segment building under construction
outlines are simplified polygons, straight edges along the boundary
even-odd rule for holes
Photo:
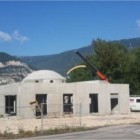
[[[0,86],[0,115],[15,115],[21,118],[35,118],[41,115],[41,111],[39,110],[43,107],[43,115],[47,116],[54,113],[60,116],[64,114],[70,113],[71,114],[75,114],[79,112],[83,115],[94,114],[104,115],[113,113],[126,114],[130,112],[129,105],[129,84],[112,84],[105,81],[98,80],[96,81],[86,81],[82,82],[66,83],[64,77],[57,73],[53,71],[47,70],[41,70],[33,72],[26,77],[22,82],[18,83],[4,85]]]

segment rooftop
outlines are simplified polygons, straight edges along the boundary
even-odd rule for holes
[[[27,81],[38,80],[65,80],[65,78],[58,73],[54,71],[48,70],[38,70],[40,71],[35,71],[33,72],[23,79],[23,81]]]

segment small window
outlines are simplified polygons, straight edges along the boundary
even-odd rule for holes
[[[36,80],[35,83],[38,83],[40,81]]]
[[[50,80],[50,83],[53,83],[53,80]]]
[[[140,99],[137,99],[136,102],[140,103]]]
[[[134,99],[130,99],[130,102],[134,102]]]

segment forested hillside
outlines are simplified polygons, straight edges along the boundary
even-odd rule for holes
[[[36,69],[46,69],[53,70],[65,76],[67,71],[72,67],[82,62],[82,60],[75,54],[75,50],[71,50],[58,54],[49,55],[41,56],[35,56],[21,57],[22,60],[26,63],[33,66]],[[132,39],[125,39],[116,41],[112,41],[112,42],[116,42],[120,43],[125,46],[129,48],[133,48],[138,47],[140,46],[140,38],[134,38]],[[88,55],[93,54],[94,50],[94,46],[91,45],[77,49],[79,51],[85,56]]]
[[[58,54],[42,56],[32,56],[24,57],[20,57],[21,60],[30,65],[34,67],[34,68],[39,70],[40,69],[46,69],[53,70],[61,74],[62,75],[66,76],[66,72],[72,67],[80,63],[81,61],[81,59],[75,54],[75,50],[71,50],[69,51],[68,51]],[[89,55],[93,53],[93,50],[91,46],[86,46],[88,47],[85,47],[77,49],[78,50],[83,53],[84,56]]]
[[[140,94],[140,60],[139,62],[140,56],[140,38],[137,38],[133,39],[126,39],[118,41],[108,41],[97,39],[99,40],[94,40],[89,46],[82,48],[76,49],[84,56],[88,56],[87,59],[94,65],[104,74],[106,75],[111,83],[126,83],[130,84],[130,88],[131,94]],[[41,69],[48,69],[53,70],[65,76],[67,71],[74,66],[78,65],[79,64],[84,63],[82,59],[77,55],[76,56],[75,50],[70,50],[72,51],[68,51],[58,54],[56,54],[47,56],[41,56],[19,57],[23,60],[21,62],[18,57],[11,56],[5,53],[0,53],[0,78],[1,84],[5,83],[9,83],[16,82],[20,81],[32,71],[29,67],[29,66],[22,62],[23,61],[30,65],[32,65],[36,70]],[[81,81],[88,80],[99,79],[94,71],[90,72],[92,71],[88,67],[85,69],[78,69],[69,74],[69,79],[67,79],[68,82]]]

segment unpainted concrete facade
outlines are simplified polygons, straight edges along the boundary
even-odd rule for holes
[[[67,83],[59,82],[53,83],[45,82],[39,81],[41,82],[26,82],[22,81],[24,82],[12,84],[0,86],[0,115],[6,115],[7,113],[5,105],[8,104],[8,98],[15,97],[10,104],[15,107],[14,111],[18,117],[23,118],[35,118],[36,116],[35,112],[34,112],[32,107],[30,107],[32,101],[36,101],[38,96],[39,95],[40,95],[44,98],[45,96],[45,104],[47,104],[46,109],[46,116],[52,113],[55,113],[60,115],[60,116],[64,114],[64,98],[68,96],[71,97],[72,103],[72,112],[70,113],[76,114],[81,113],[81,115],[87,115],[91,113],[96,113],[100,115],[104,115],[114,113],[126,114],[130,112],[129,105],[129,85],[127,84],[112,84],[104,82],[98,81],[87,81],[83,82]]]

